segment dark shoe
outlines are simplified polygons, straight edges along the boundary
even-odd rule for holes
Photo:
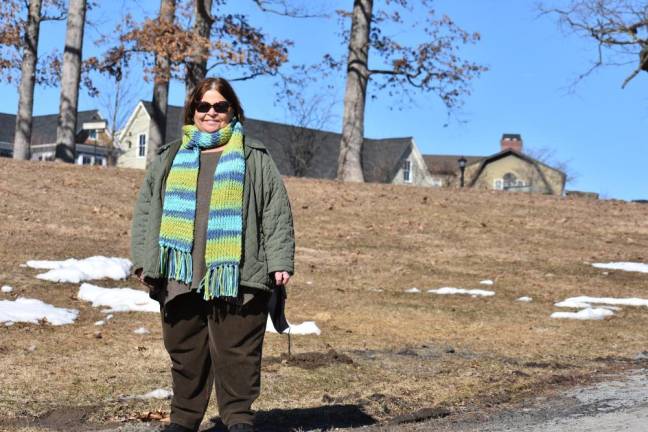
[[[159,432],[195,432],[195,429],[191,429],[183,426],[176,423],[171,423]]]
[[[253,425],[244,423],[239,423],[231,426],[228,429],[229,432],[254,432],[254,428]]]

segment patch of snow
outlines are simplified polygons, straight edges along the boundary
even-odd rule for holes
[[[144,327],[140,327],[133,331],[133,333],[134,333],[142,335],[146,334],[150,334],[150,331]]]
[[[132,264],[130,260],[123,258],[97,256],[93,256],[82,260],[70,259],[63,261],[41,261],[33,260],[27,261],[27,266],[38,269],[48,269],[51,271],[37,275],[37,278],[54,282],[71,283],[78,283],[83,281],[109,278],[115,280],[126,279],[129,275]]]
[[[496,292],[487,290],[473,289],[469,289],[446,287],[436,289],[431,289],[426,292],[431,293],[442,295],[469,295],[473,297],[485,297],[494,296]]]
[[[614,315],[614,312],[604,308],[587,308],[581,310],[577,312],[556,312],[552,313],[551,318],[560,319],[592,320],[601,320],[607,317]]]
[[[420,293],[421,291],[421,290],[415,287],[405,290],[405,293]]]
[[[106,312],[126,312],[130,311],[143,312],[154,312],[159,313],[160,307],[158,302],[150,298],[147,292],[130,288],[103,288],[87,283],[83,283],[80,288],[77,297],[81,300],[91,302],[93,307],[109,307],[101,311]]]
[[[527,296],[524,296],[517,299],[516,300],[516,301],[525,302],[532,302],[533,299],[532,298]]]
[[[94,323],[95,326],[101,326],[106,324],[107,323],[103,320],[99,320]]]
[[[481,283],[479,284],[486,285],[493,285],[494,283],[494,281],[490,280],[483,280],[479,282]]]
[[[156,389],[147,393],[143,395],[131,396],[121,396],[117,399],[122,400],[127,400],[138,399],[142,400],[149,399],[169,399],[173,396],[173,392],[171,390],[161,389]]]
[[[109,320],[113,318],[113,314],[109,314],[104,318],[107,320]]]
[[[141,396],[138,398],[145,399],[169,399],[172,397],[173,393],[171,390],[161,389],[156,389]]]
[[[592,266],[598,268],[614,270],[620,270],[624,271],[635,272],[648,273],[648,264],[643,263],[629,262],[613,262],[609,263],[593,263]]]
[[[0,290],[4,293],[9,293],[13,291],[13,288],[11,286],[5,285],[0,288]]]
[[[8,327],[13,325],[16,324],[12,321],[8,321],[3,324]]]
[[[307,285],[311,285],[314,283],[311,281],[307,281],[306,283]]]
[[[283,333],[285,334],[289,333],[292,335],[308,335],[312,334],[319,335],[321,334],[321,330],[317,326],[314,321],[306,321],[300,324],[292,324],[288,323],[290,327]],[[266,325],[266,332],[273,333],[278,333],[274,327],[272,321],[269,316]]]
[[[579,308],[589,308],[594,304],[621,306],[648,306],[648,299],[634,298],[624,298],[580,296],[569,298],[554,305],[558,307]]]
[[[12,325],[6,323],[25,322],[38,324],[40,320],[45,320],[52,325],[59,325],[72,324],[78,316],[79,310],[73,309],[59,308],[43,302],[40,300],[20,297],[14,301],[6,300],[0,300],[0,322],[4,322],[7,325]]]
[[[381,289],[373,288],[369,288],[368,291],[373,292],[383,292],[383,290]]]

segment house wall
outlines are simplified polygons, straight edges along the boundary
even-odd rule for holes
[[[391,183],[395,184],[414,185],[419,186],[438,187],[438,183],[430,174],[423,157],[414,140],[412,140],[411,150],[401,161],[398,171],[392,179]],[[404,170],[405,161],[410,161],[410,181],[405,181]]]
[[[548,166],[542,164],[538,164],[540,169],[543,173],[547,181],[550,185],[552,189],[554,194],[563,195],[565,191],[565,177],[563,173]]]
[[[492,189],[497,189],[496,181],[502,180],[507,173],[512,173],[517,179],[522,181],[524,185],[510,188],[509,191],[544,193],[552,193],[540,175],[536,166],[514,155],[510,155],[488,163],[473,186],[477,188]],[[467,176],[467,179],[472,179],[478,167],[471,167],[471,176]]]
[[[146,165],[146,151],[143,156],[139,156],[139,136],[143,133],[146,137],[146,141],[148,144],[150,125],[151,120],[143,105],[139,103],[132,117],[128,122],[125,129],[121,130],[119,135],[120,139],[119,146],[121,154],[118,158],[117,166],[121,167],[145,169]]]

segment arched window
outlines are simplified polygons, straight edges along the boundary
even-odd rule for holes
[[[517,184],[517,178],[514,174],[509,172],[503,176],[503,187],[505,190],[516,186]]]

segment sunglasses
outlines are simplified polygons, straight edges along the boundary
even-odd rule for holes
[[[212,104],[202,101],[196,105],[196,111],[201,113],[205,113],[209,112],[211,108],[217,113],[227,113],[232,105],[226,101],[220,101],[216,103]]]

